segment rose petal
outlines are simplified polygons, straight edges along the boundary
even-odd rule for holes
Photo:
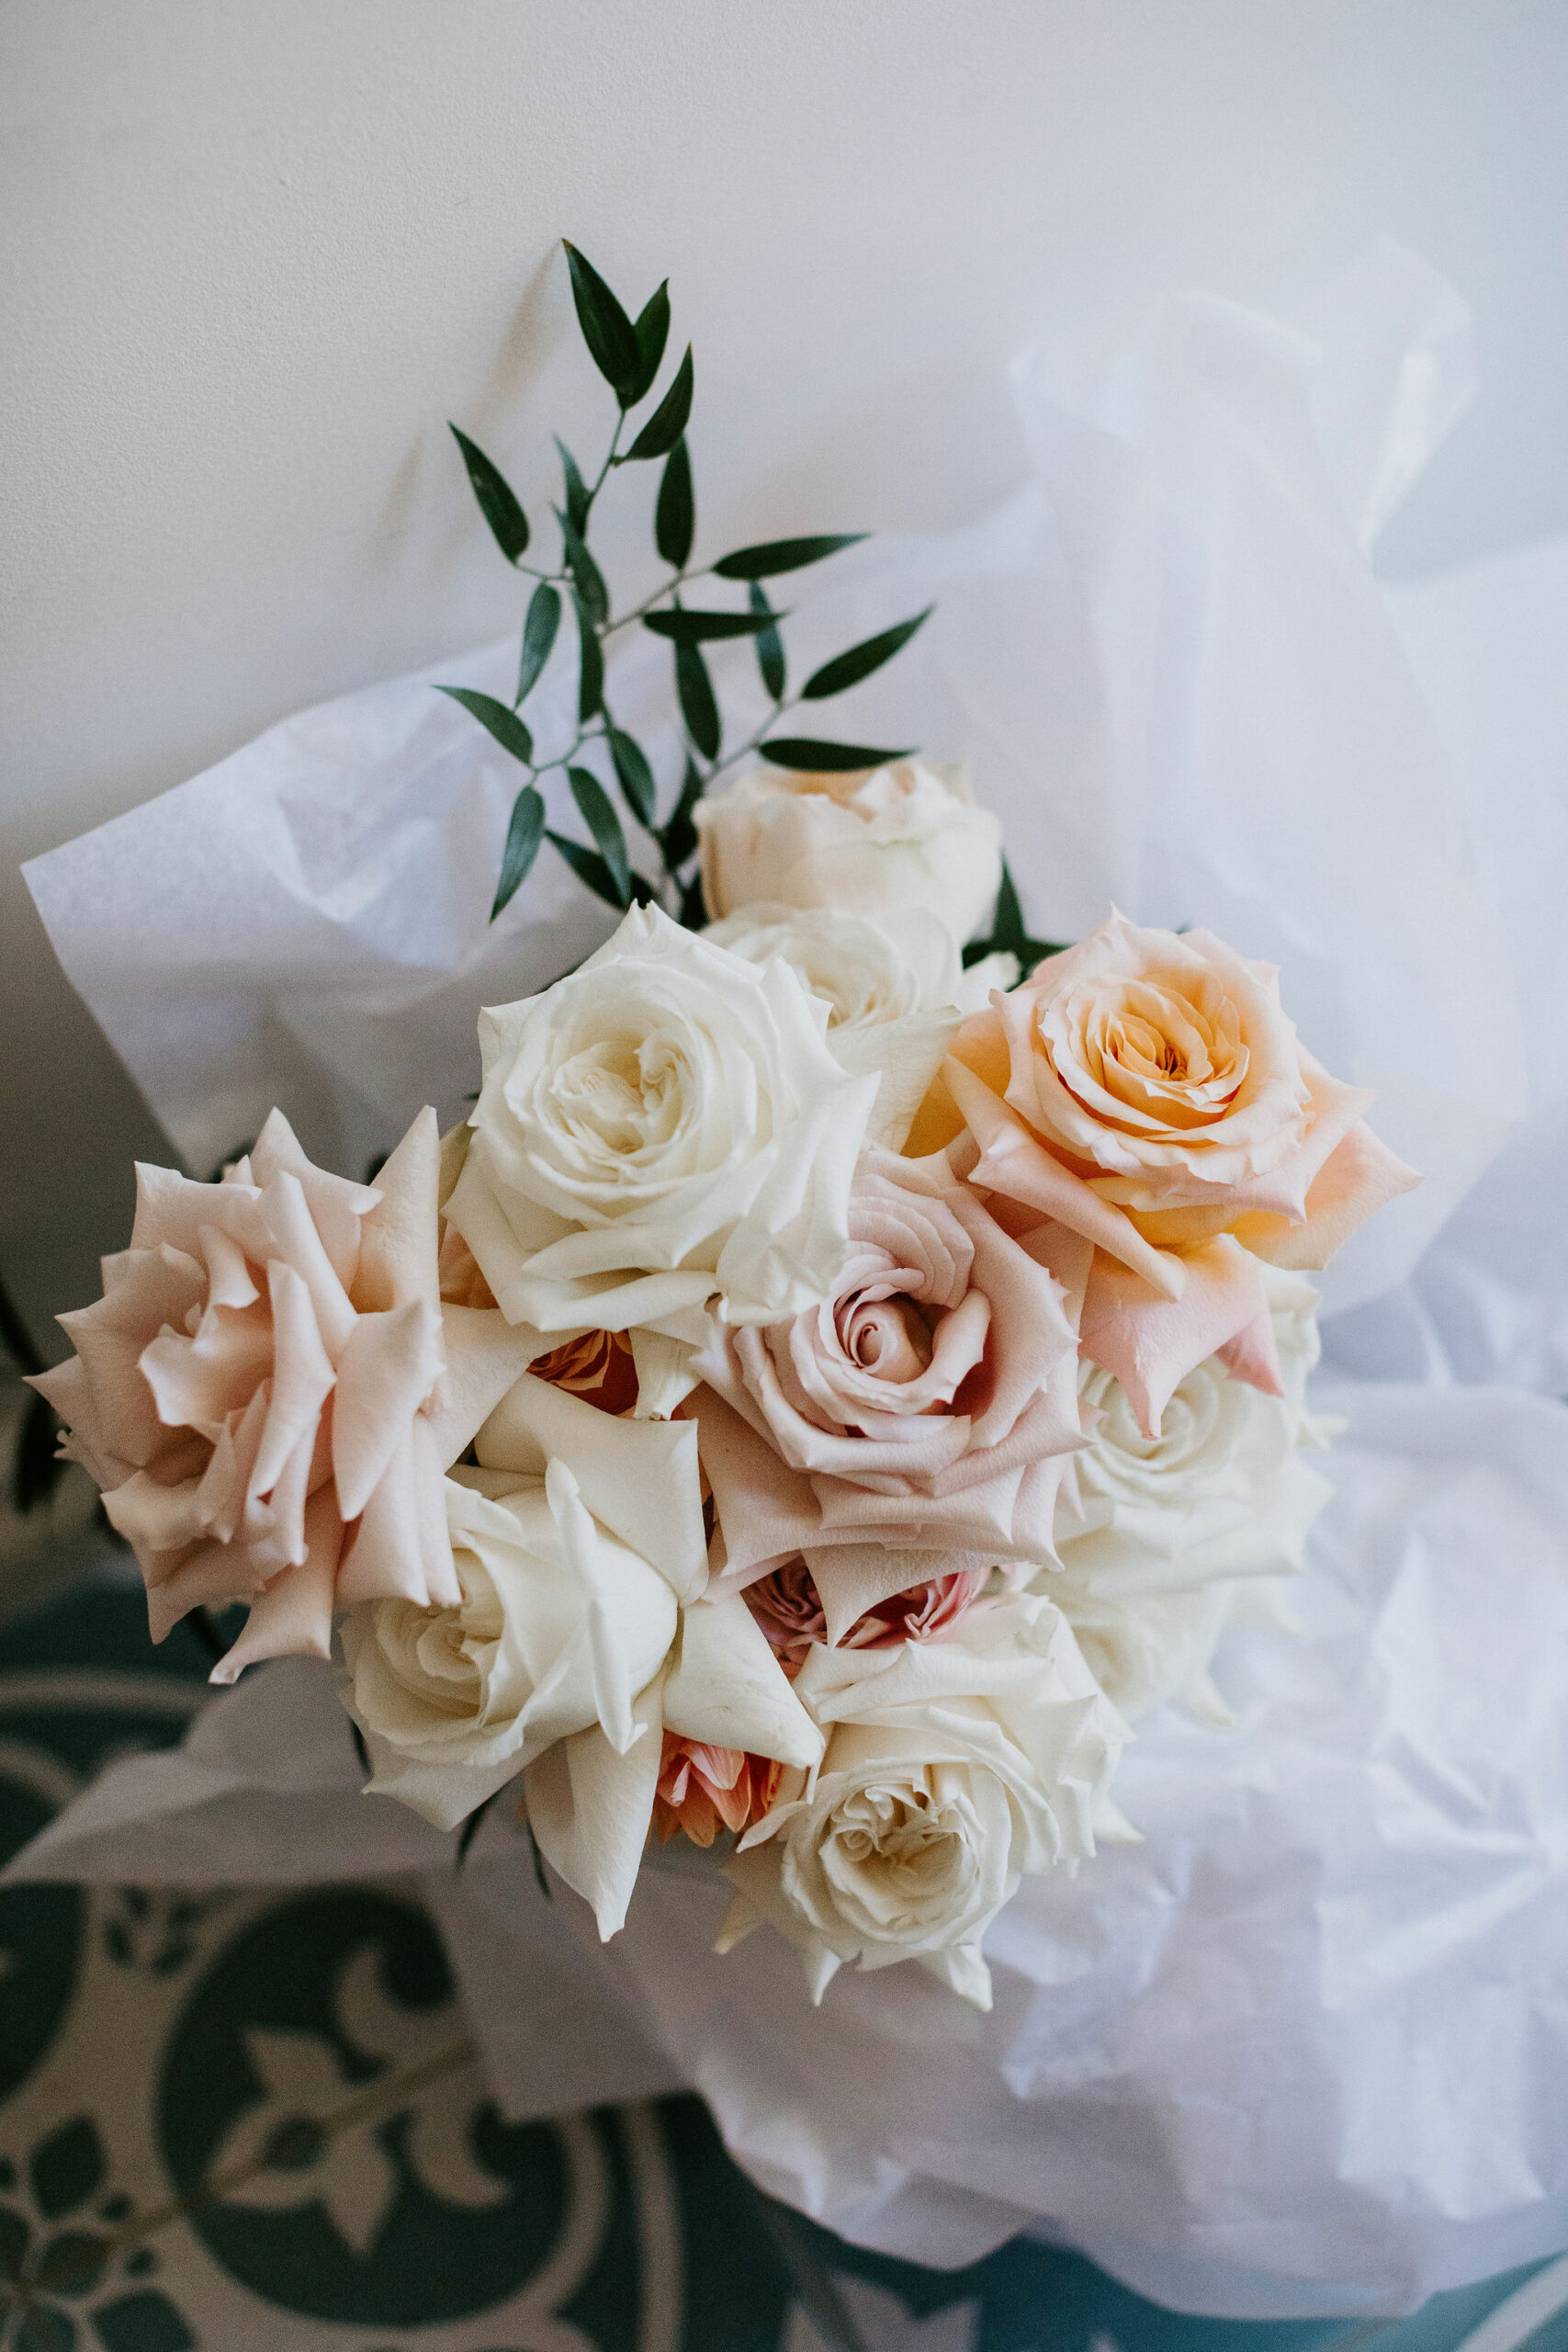
[[[1131,1399],[1145,1434],[1156,1435],[1165,1406],[1184,1374],[1269,1310],[1258,1267],[1234,1241],[1223,1237],[1185,1254],[1186,1283],[1180,1300],[1161,1299],[1118,1261],[1097,1255],[1085,1300],[1080,1336],[1082,1353],[1114,1374]]]
[[[305,1507],[307,1555],[299,1564],[285,1569],[253,1600],[245,1626],[224,1657],[214,1666],[209,1679],[220,1686],[232,1684],[246,1665],[275,1657],[299,1655],[330,1657],[335,1574],[344,1527],[329,1487],[322,1489]]]
[[[1055,1159],[1006,1105],[963,1063],[951,1057],[943,1068],[946,1083],[983,1151],[970,1181],[982,1189],[993,1189],[1080,1233],[1142,1276],[1145,1283],[1168,1299],[1179,1298],[1184,1272],[1181,1261],[1147,1244],[1128,1218]]]
[[[651,1822],[661,1755],[661,1691],[657,1681],[639,1695],[634,1713],[642,1734],[626,1753],[618,1753],[597,1725],[556,1744],[527,1768],[524,1780],[527,1818],[546,1859],[592,1907],[602,1939],[608,1941],[624,1925]]]
[[[664,1688],[663,1722],[670,1730],[694,1741],[771,1758],[788,1765],[808,1769],[822,1756],[822,1736],[792,1690],[760,1627],[742,1599],[700,1602],[682,1612],[680,1640]]]
[[[1325,1267],[1345,1239],[1380,1206],[1417,1186],[1423,1179],[1388,1149],[1363,1122],[1357,1121],[1325,1162],[1305,1196],[1305,1223],[1292,1224],[1272,1216],[1247,1216],[1236,1222],[1235,1237],[1257,1256],[1290,1271],[1319,1271]]]

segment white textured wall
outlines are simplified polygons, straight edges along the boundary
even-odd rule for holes
[[[726,531],[953,520],[1007,485],[1017,460],[999,372],[1023,337],[1092,302],[1119,318],[1171,277],[1257,297],[1291,292],[1386,229],[1427,252],[1468,293],[1477,311],[1485,398],[1389,541],[1392,560],[1411,570],[1568,525],[1568,297],[1563,293],[1568,12],[1504,0],[8,0],[0,13],[0,470],[1,543],[0,1002],[0,1256],[36,1318],[87,1295],[94,1254],[123,1238],[130,1152],[159,1149],[150,1121],[59,976],[16,873],[16,862],[191,774],[291,707],[457,648],[507,625],[515,601],[457,474],[443,420],[456,415],[538,492],[542,433],[598,398],[577,356],[556,239],[570,233],[633,301],[670,273],[679,327],[698,347],[698,496]]]

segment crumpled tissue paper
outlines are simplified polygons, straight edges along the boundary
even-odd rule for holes
[[[186,1882],[418,1875],[448,1938],[499,2097],[519,2114],[695,2084],[757,2180],[858,2241],[924,2261],[964,2263],[1021,2228],[1074,2243],[1140,2290],[1190,2310],[1239,2318],[1390,2311],[1568,2245],[1568,938],[1562,924],[1568,553],[1547,548],[1385,594],[1367,547],[1469,395],[1463,307],[1426,264],[1385,246],[1283,321],[1200,295],[1168,297],[1127,349],[1091,365],[1060,334],[1014,370],[1030,476],[1004,508],[959,533],[853,550],[799,615],[807,657],[938,596],[921,649],[862,689],[843,731],[971,757],[978,795],[998,811],[1036,933],[1079,936],[1115,901],[1138,921],[1201,924],[1279,964],[1305,1043],[1341,1075],[1378,1090],[1377,1128],[1428,1181],[1351,1240],[1324,1283],[1328,1382],[1313,1400],[1348,1423],[1327,1464],[1337,1487],[1293,1596],[1302,1632],[1231,1634],[1216,1668],[1237,1726],[1201,1728],[1166,1710],[1142,1723],[1116,1792],[1145,1837],[1066,1878],[1028,1882],[987,1939],[997,2007],[982,2018],[914,1970],[841,1975],[813,2012],[795,1952],[761,1935],[722,1962],[709,1951],[727,1898],[713,1857],[654,1853],[620,1939],[601,1948],[584,1906],[539,1893],[525,1838],[498,1806],[456,1873],[451,1843],[387,1800],[367,1799],[329,1668],[286,1660],[213,1703],[179,1752],[116,1766],[12,1865],[12,1874]],[[280,1101],[311,1150],[352,1167],[427,1102],[460,1113],[479,1005],[539,987],[609,928],[548,855],[494,929],[485,922],[513,784],[505,757],[429,683],[502,684],[511,644],[302,713],[191,783],[28,868],[62,962],[192,1165],[205,1171]],[[674,744],[648,720],[666,655],[646,639],[618,659],[615,706],[670,778]]]

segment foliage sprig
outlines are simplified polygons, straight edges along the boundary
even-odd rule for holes
[[[860,684],[897,654],[929,617],[930,606],[818,666],[792,694],[782,628],[790,615],[775,606],[764,583],[818,563],[863,538],[864,533],[810,534],[739,548],[702,567],[692,564],[697,517],[687,434],[695,388],[690,345],[626,447],[632,413],[651,398],[664,361],[671,319],[666,280],[634,320],[581,250],[564,244],[578,322],[594,366],[616,399],[615,419],[603,459],[591,480],[558,435],[562,502],[552,509],[560,549],[553,570],[525,560],[535,541],[526,511],[501,469],[457,424],[451,426],[479,509],[506,562],[536,582],[524,619],[515,692],[511,703],[472,689],[443,686],[525,772],[512,808],[491,920],[512,900],[547,840],[591,891],[617,910],[653,900],[693,926],[703,922],[694,808],[716,780],[749,755],[807,773],[846,774],[908,755],[908,752],[774,732],[787,711],[830,698]],[[618,631],[637,624],[670,645],[674,698],[684,740],[682,775],[664,790],[641,743],[615,719],[605,694],[605,643]],[[671,576],[648,597],[618,613],[589,542],[596,504],[613,472],[626,465],[662,461],[654,511],[654,547]],[[575,732],[544,757],[523,711],[548,664],[569,606],[578,650]],[[749,639],[769,708],[760,726],[726,749],[724,720],[705,647]],[[560,777],[590,841],[585,842],[551,824],[545,786]],[[687,603],[682,593],[705,579],[745,586],[746,605],[737,608]]]

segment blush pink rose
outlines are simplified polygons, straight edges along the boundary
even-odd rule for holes
[[[1207,1354],[1233,1348],[1232,1370],[1278,1392],[1258,1259],[1294,1271],[1321,1268],[1358,1224],[1420,1180],[1377,1140],[1361,1118],[1372,1096],[1332,1078],[1303,1047],[1280,1003],[1276,970],[1239,956],[1211,934],[1139,928],[1115,913],[1088,940],[1043,962],[1031,978],[964,1024],[944,1071],[948,1090],[981,1151],[970,1180],[1094,1246],[1083,1311],[1084,1352],[1125,1381],[1149,1424],[1181,1377]]]
[[[802,1553],[826,1603],[831,1639],[884,1600],[919,1581],[1004,1560],[1051,1563],[1053,1506],[1067,1455],[1083,1442],[1077,1383],[1077,1348],[1058,1283],[956,1175],[945,1153],[909,1161],[873,1147],[863,1152],[849,1200],[850,1252],[826,1302],[766,1328],[717,1327],[692,1364],[705,1385],[691,1399],[724,1549],[716,1590],[740,1590],[783,1560]]]
[[[333,1607],[384,1597],[449,1607],[460,1599],[446,1523],[442,1474],[514,1376],[517,1347],[499,1316],[440,1308],[437,1272],[437,1132],[434,1113],[423,1113],[370,1187],[315,1168],[276,1110],[254,1149],[213,1184],[141,1165],[130,1247],[105,1261],[105,1296],[60,1320],[77,1353],[36,1383],[69,1426],[66,1450],[100,1485],[108,1519],[130,1542],[145,1576],[152,1637],[160,1641],[192,1606],[249,1601],[249,1621],[212,1679],[231,1682],[247,1662],[286,1653],[329,1655]]]

